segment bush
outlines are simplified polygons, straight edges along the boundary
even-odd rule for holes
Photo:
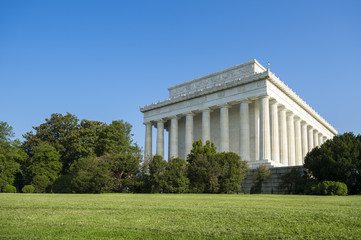
[[[268,178],[270,174],[270,170],[267,165],[261,164],[263,165],[258,166],[256,170],[256,178],[255,182],[252,187],[250,191],[251,194],[258,194],[262,193],[262,187],[263,181],[267,179]]]
[[[361,135],[356,136],[352,133],[345,133],[342,135],[336,136],[331,140],[329,140],[320,147],[315,148],[306,155],[304,166],[313,177],[319,182],[326,181],[336,181],[346,183],[350,195],[351,194],[360,194],[361,192]]]
[[[38,175],[34,177],[32,181],[32,185],[34,186],[36,194],[37,193],[42,193],[46,192],[46,190],[50,185],[50,181],[48,177],[44,175]]]
[[[345,183],[339,182],[328,181],[324,181],[318,184],[313,187],[312,188],[312,193],[316,195],[338,195],[343,196],[347,195],[347,187]]]
[[[52,191],[55,193],[71,193],[71,175],[69,174],[65,174],[67,175],[62,175],[57,178],[52,185]]]
[[[166,193],[183,193],[188,192],[189,186],[189,180],[187,177],[187,164],[186,160],[179,158],[171,158],[166,165],[166,166],[163,177],[164,181],[163,190]]]
[[[5,193],[16,193],[16,187],[13,186],[9,184],[8,184],[4,186],[3,191]]]
[[[22,192],[25,193],[33,193],[35,190],[34,186],[30,185],[26,185],[22,188]]]
[[[296,168],[292,168],[291,171],[286,173],[281,176],[281,182],[278,186],[280,190],[284,190],[286,192],[284,193],[293,194],[300,194],[305,192],[305,186],[307,185],[307,181],[306,176],[304,176],[300,170]]]

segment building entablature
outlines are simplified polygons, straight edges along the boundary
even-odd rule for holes
[[[146,121],[153,121],[160,117],[164,118],[168,118],[170,113],[171,115],[180,114],[185,114],[189,111],[194,111],[196,112],[203,108],[217,108],[217,106],[224,104],[228,104],[232,105],[244,100],[254,100],[267,93],[272,99],[285,106],[289,109],[298,108],[306,120],[308,114],[319,121],[319,124],[316,124],[320,129],[325,128],[333,134],[337,134],[336,130],[314,110],[284,83],[267,69],[266,71],[242,78],[227,82],[222,84],[218,84],[214,88],[199,89],[195,92],[190,94],[183,94],[180,96],[176,97],[140,108],[141,112],[143,112]],[[151,116],[156,114],[156,119]],[[308,117],[310,122],[315,122]],[[242,93],[242,98],[238,97]],[[293,101],[289,101],[290,97]]]

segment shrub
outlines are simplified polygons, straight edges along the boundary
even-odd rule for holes
[[[26,185],[22,188],[22,192],[25,193],[33,193],[35,190],[34,186],[30,185]]]
[[[52,191],[55,193],[71,193],[71,175],[69,174],[65,174],[67,175],[62,175],[57,178],[52,185]]]
[[[345,134],[336,136],[331,140],[329,140],[320,147],[315,148],[306,155],[304,166],[309,172],[318,182],[327,181],[336,181],[346,183],[350,195],[351,194],[360,194],[361,192],[361,135],[356,136],[352,133],[343,133]]]
[[[38,175],[34,177],[32,181],[32,185],[34,186],[36,194],[37,193],[44,193],[49,186],[50,185],[50,181],[48,177],[44,175]]]
[[[305,189],[304,190],[307,180],[305,175],[304,177],[302,173],[299,169],[295,168],[292,168],[291,171],[286,173],[281,176],[281,181],[278,187],[279,187],[280,190],[284,190],[286,192],[284,193],[293,194],[297,194],[304,193]]]
[[[255,174],[256,179],[255,182],[252,187],[250,191],[251,194],[260,194],[262,191],[262,185],[263,181],[267,179],[268,178],[270,174],[270,170],[267,165],[261,164],[263,165],[258,166],[256,170],[256,176]]]
[[[320,183],[319,183],[313,187],[312,188],[312,193],[316,195],[338,195],[343,196],[347,195],[347,187],[345,183],[339,182],[328,181],[324,181]]]
[[[5,193],[16,193],[16,187],[13,186],[9,184],[8,184],[4,186],[3,191]]]

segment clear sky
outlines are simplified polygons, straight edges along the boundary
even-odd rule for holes
[[[125,120],[133,125],[134,139],[140,146],[144,145],[144,128],[139,107],[168,98],[168,87],[254,59],[266,67],[269,60],[273,72],[341,133],[350,131],[361,134],[361,73],[361,1],[198,1],[79,1],[10,1],[2,0],[0,4],[0,121],[5,121],[13,127],[17,138],[22,139],[22,135],[42,123],[53,113],[72,113],[83,119],[96,120],[109,123],[113,120]]]

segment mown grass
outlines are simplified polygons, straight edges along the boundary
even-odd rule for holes
[[[89,195],[41,194],[0,194],[0,239],[7,239],[361,239],[361,196],[334,197],[328,196],[263,195],[199,195],[193,194],[175,195],[167,194],[109,194]]]

